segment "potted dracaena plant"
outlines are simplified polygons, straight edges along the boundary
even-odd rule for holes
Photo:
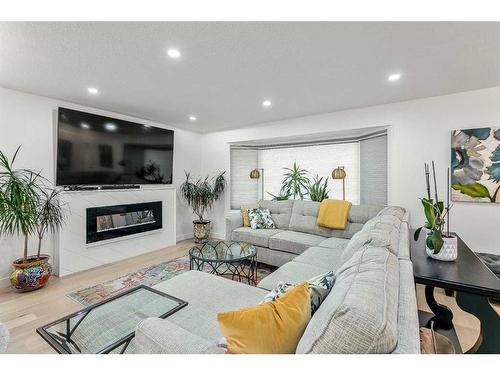
[[[50,256],[41,253],[42,243],[45,234],[49,231],[53,232],[60,228],[63,223],[65,215],[64,210],[58,198],[61,190],[49,189],[46,185],[46,179],[36,172],[26,169],[13,170],[13,164],[20,149],[20,145],[11,160],[0,150],[0,233],[7,235],[22,235],[24,239],[24,246],[23,257],[13,261],[14,270],[10,277],[11,284],[18,291],[30,291],[45,286],[52,273],[52,267],[49,262]],[[29,238],[32,234],[38,239],[37,254],[29,255]]]
[[[204,218],[205,214],[221,196],[226,186],[225,171],[213,177],[208,176],[194,180],[191,176],[189,172],[185,172],[185,180],[180,187],[180,194],[191,208],[198,219],[193,221],[193,233],[196,243],[202,243],[207,242],[210,235],[210,221]]]
[[[426,219],[426,223],[415,231],[413,240],[417,241],[423,229],[427,230],[426,247],[426,253],[431,258],[443,261],[454,261],[457,257],[457,237],[451,234],[449,229],[450,199],[450,188],[449,184],[450,178],[450,172],[448,167],[447,179],[448,177],[447,194],[447,201],[445,206],[444,202],[439,200],[438,195],[435,167],[434,162],[432,162],[432,171],[434,191],[434,199],[432,196],[429,165],[426,163],[424,166],[427,194],[427,198],[422,198],[421,201],[423,206]]]

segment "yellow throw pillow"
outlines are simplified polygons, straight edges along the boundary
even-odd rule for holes
[[[332,229],[345,229],[347,225],[348,216],[352,203],[344,200],[338,200],[326,199],[321,202],[319,211],[317,219],[317,224],[320,226]]]
[[[250,227],[250,221],[249,217],[248,208],[245,207],[241,207],[240,210],[242,216],[243,224],[244,227]]]
[[[274,301],[235,311],[219,313],[217,316],[220,328],[227,341],[228,353],[239,354],[295,354],[296,348],[311,317],[310,291],[306,281],[292,289],[280,298]]]

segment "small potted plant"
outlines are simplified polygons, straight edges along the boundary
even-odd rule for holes
[[[0,150],[0,233],[7,235],[22,235],[24,239],[24,246],[23,257],[13,261],[14,270],[10,277],[11,284],[18,291],[30,291],[45,286],[52,273],[52,267],[49,262],[50,256],[45,254],[41,254],[41,248],[42,240],[47,231],[55,231],[62,225],[64,218],[64,212],[58,198],[60,191],[47,188],[43,182],[47,181],[38,173],[26,169],[14,170],[12,166],[20,149],[19,146],[11,160]],[[29,235],[36,235],[38,239],[38,249],[36,255],[28,255]]]
[[[434,191],[434,200],[431,194],[430,175],[429,164],[424,164],[427,193],[427,198],[422,198],[421,200],[424,210],[426,221],[425,225],[417,229],[414,234],[414,240],[417,241],[423,228],[427,229],[426,248],[426,253],[431,258],[443,261],[454,261],[457,257],[457,237],[450,234],[449,227],[449,215],[451,207],[449,197],[449,168],[447,175],[448,179],[447,202],[445,206],[443,201],[438,200],[437,185],[434,162],[432,162],[432,168]],[[443,229],[446,224],[446,230]]]
[[[202,243],[207,242],[210,235],[210,220],[206,220],[204,216],[207,210],[211,208],[214,202],[218,200],[222,194],[226,186],[225,171],[213,177],[206,176],[205,178],[192,179],[189,172],[185,172],[186,178],[180,187],[180,193],[187,203],[192,209],[194,214],[198,216],[198,220],[193,220],[193,233],[196,243]]]

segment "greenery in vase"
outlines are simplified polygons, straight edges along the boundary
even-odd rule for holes
[[[284,175],[284,179],[282,183],[282,190],[288,192],[290,196],[294,199],[298,198],[303,199],[306,194],[307,196],[307,189],[310,181],[307,175],[310,173],[306,170],[299,167],[295,161],[292,168],[282,168],[287,172]]]
[[[215,201],[219,199],[223,192],[226,186],[225,171],[213,177],[206,176],[205,178],[199,178],[196,180],[192,179],[189,172],[185,172],[186,177],[184,182],[180,185],[180,193],[185,200],[192,209],[194,214],[197,215],[200,221],[204,221],[204,216],[207,210],[211,208]]]
[[[273,200],[281,201],[288,200],[291,196],[290,192],[285,188],[287,187],[282,186],[278,194],[276,195],[273,194],[268,192],[268,194],[272,196],[273,198]]]
[[[64,219],[64,210],[58,198],[60,190],[50,189],[46,186],[47,180],[38,173],[27,169],[14,170],[13,165],[21,147],[19,145],[11,160],[0,150],[0,233],[7,235],[22,235],[24,239],[24,248],[23,253],[24,259],[28,258],[28,244],[29,236],[33,234],[38,237],[38,247],[37,258],[40,257],[41,242],[47,231],[54,231],[62,226]]]
[[[448,196],[446,208],[444,202],[439,200],[438,196],[437,185],[434,162],[432,162],[432,166],[434,189],[434,200],[431,196],[430,173],[428,164],[425,164],[425,173],[427,193],[427,198],[420,198],[423,206],[426,219],[424,226],[417,228],[414,234],[414,240],[417,241],[423,228],[429,230],[425,245],[436,254],[440,251],[444,243],[443,234],[444,225],[448,222],[448,217],[450,209],[449,198],[449,187],[448,190]],[[446,231],[446,236],[449,237],[449,227]]]
[[[323,183],[323,177],[319,178],[318,174],[312,179],[314,180],[308,183],[307,190],[308,194],[312,202],[313,201],[320,202],[324,200],[324,199],[328,199],[329,192],[328,187],[328,178],[327,176]]]

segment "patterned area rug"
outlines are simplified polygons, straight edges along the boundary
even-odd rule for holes
[[[67,296],[85,307],[102,301],[140,285],[152,286],[189,270],[189,257],[185,256],[170,261],[143,268],[114,279],[69,293]],[[257,283],[272,272],[275,268],[259,264],[257,272]],[[207,269],[203,271],[209,272]]]

